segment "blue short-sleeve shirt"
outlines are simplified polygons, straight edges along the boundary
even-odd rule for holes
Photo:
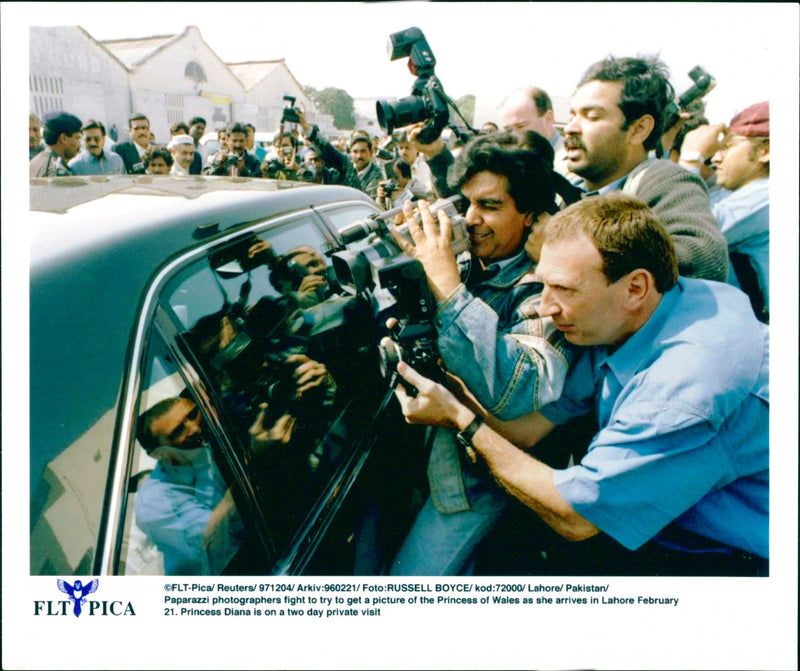
[[[554,481],[561,494],[580,514],[631,550],[639,547],[671,524],[707,539],[761,556],[768,557],[768,328],[755,319],[746,296],[739,290],[718,282],[682,278],[677,286],[666,293],[646,324],[613,353],[604,347],[587,347],[569,373],[561,399],[542,408],[542,414],[557,424],[584,413],[595,403],[600,427],[580,465],[555,472]]]

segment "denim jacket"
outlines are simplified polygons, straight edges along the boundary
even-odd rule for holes
[[[508,420],[536,411],[543,405],[559,398],[574,351],[550,318],[542,318],[537,314],[543,285],[538,281],[533,263],[523,251],[490,280],[476,283],[468,289],[464,283],[439,307],[436,317],[439,351],[448,371],[460,377],[486,410],[501,419]],[[441,512],[456,512],[470,509],[468,491],[496,487],[493,480],[485,474],[470,468],[462,468],[460,452],[453,430],[437,429],[427,471],[434,503]]]

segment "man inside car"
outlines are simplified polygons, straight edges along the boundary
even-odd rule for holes
[[[169,575],[218,575],[236,552],[241,542],[244,530],[231,493],[217,467],[203,428],[203,418],[199,407],[190,398],[170,397],[156,404],[140,417],[137,434],[140,444],[158,463],[148,479],[142,484],[136,496],[135,509],[137,525],[156,545],[163,554],[165,571]]]

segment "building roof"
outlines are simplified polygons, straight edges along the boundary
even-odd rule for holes
[[[177,38],[184,35],[185,31],[178,35],[153,36],[144,38],[109,40],[99,42],[112,54],[131,69],[145,61]]]
[[[286,68],[284,59],[268,61],[253,61],[237,63],[228,63],[227,65],[236,77],[240,80],[247,92],[253,88],[276,69],[282,65]]]

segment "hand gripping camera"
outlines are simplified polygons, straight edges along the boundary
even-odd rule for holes
[[[419,142],[427,145],[437,139],[449,121],[449,100],[434,72],[436,60],[421,30],[415,27],[404,30],[390,35],[387,50],[391,61],[408,56],[408,66],[411,73],[417,77],[412,87],[411,96],[391,101],[377,100],[376,105],[377,120],[389,136],[395,129],[423,121],[428,122],[418,136]]]
[[[404,360],[427,377],[438,379],[438,353],[436,342],[436,333],[433,323],[437,305],[430,291],[422,264],[400,250],[389,232],[388,224],[402,208],[396,208],[353,223],[339,231],[344,243],[351,243],[366,239],[367,244],[360,249],[350,249],[332,254],[332,263],[335,275],[344,290],[362,296],[370,296],[375,289],[387,290],[395,302],[393,309],[400,323],[391,335],[391,340],[380,345],[381,372],[394,383],[397,361]],[[457,255],[469,250],[469,237],[465,220],[458,210],[467,203],[462,196],[458,195],[438,202],[430,209],[436,220],[438,210],[443,209],[450,217],[453,231],[451,245]],[[394,229],[411,242],[407,223]]]
[[[680,111],[685,109],[693,102],[709,93],[716,86],[716,81],[705,69],[700,66],[695,66],[688,74],[694,83],[692,86],[679,96],[678,100],[670,102],[664,110],[664,121],[663,130],[666,131],[678,122]]]

